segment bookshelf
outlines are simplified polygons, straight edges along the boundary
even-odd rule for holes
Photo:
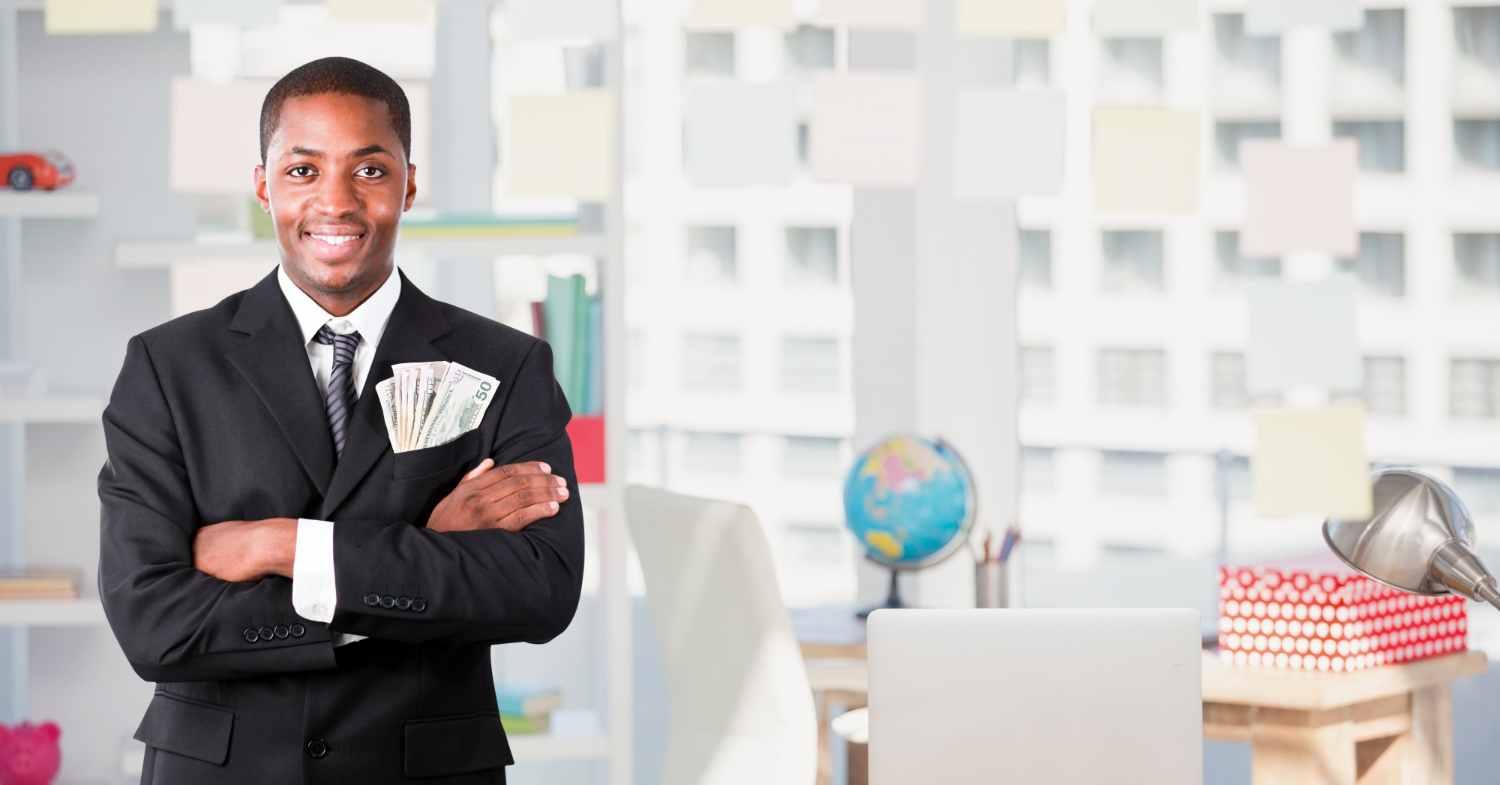
[[[594,234],[554,237],[435,238],[397,239],[397,262],[404,257],[436,259],[485,259],[508,256],[576,255],[598,257],[606,255],[608,243],[605,237]],[[279,248],[275,240],[216,242],[194,240],[135,240],[116,243],[114,264],[121,269],[165,269],[180,264],[232,261],[262,261],[273,265],[279,258]]]
[[[76,599],[23,600],[0,600],[0,625],[8,626],[43,627],[92,626],[105,624],[106,620],[100,600],[96,597],[81,597]]]
[[[11,218],[92,218],[98,215],[100,207],[98,194],[72,190],[16,192],[6,188],[0,188],[0,217]]]

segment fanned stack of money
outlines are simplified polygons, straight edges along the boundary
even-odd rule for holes
[[[393,377],[377,384],[376,389],[394,452],[402,452],[437,446],[450,442],[478,426],[498,386],[495,378],[455,363],[439,361],[393,365]]]

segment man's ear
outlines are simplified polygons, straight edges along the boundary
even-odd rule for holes
[[[403,212],[408,211],[412,208],[417,191],[415,179],[416,168],[414,164],[408,164],[408,174],[406,191]]]
[[[271,210],[267,186],[266,170],[264,165],[257,165],[254,172],[255,190],[255,194],[264,212],[270,214]],[[410,200],[408,199],[408,207]]]

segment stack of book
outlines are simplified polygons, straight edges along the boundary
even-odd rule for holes
[[[550,727],[550,714],[562,706],[561,692],[557,688],[496,684],[496,693],[503,729],[509,734],[519,735],[547,733]]]
[[[567,278],[549,276],[546,300],[532,304],[533,334],[548,342],[552,349],[555,374],[574,415],[568,429],[573,448],[577,478],[580,483],[600,483],[605,481],[603,402],[603,336],[602,305],[598,295],[589,296],[583,275],[574,275]]]
[[[64,569],[31,568],[0,570],[0,600],[41,599],[76,599],[79,595],[79,577],[77,571]]]

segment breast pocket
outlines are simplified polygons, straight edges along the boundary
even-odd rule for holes
[[[448,473],[461,466],[468,470],[478,463],[477,458],[480,445],[481,431],[477,429],[464,434],[454,441],[433,447],[393,454],[394,463],[393,476],[394,480],[403,480],[421,478]]]

